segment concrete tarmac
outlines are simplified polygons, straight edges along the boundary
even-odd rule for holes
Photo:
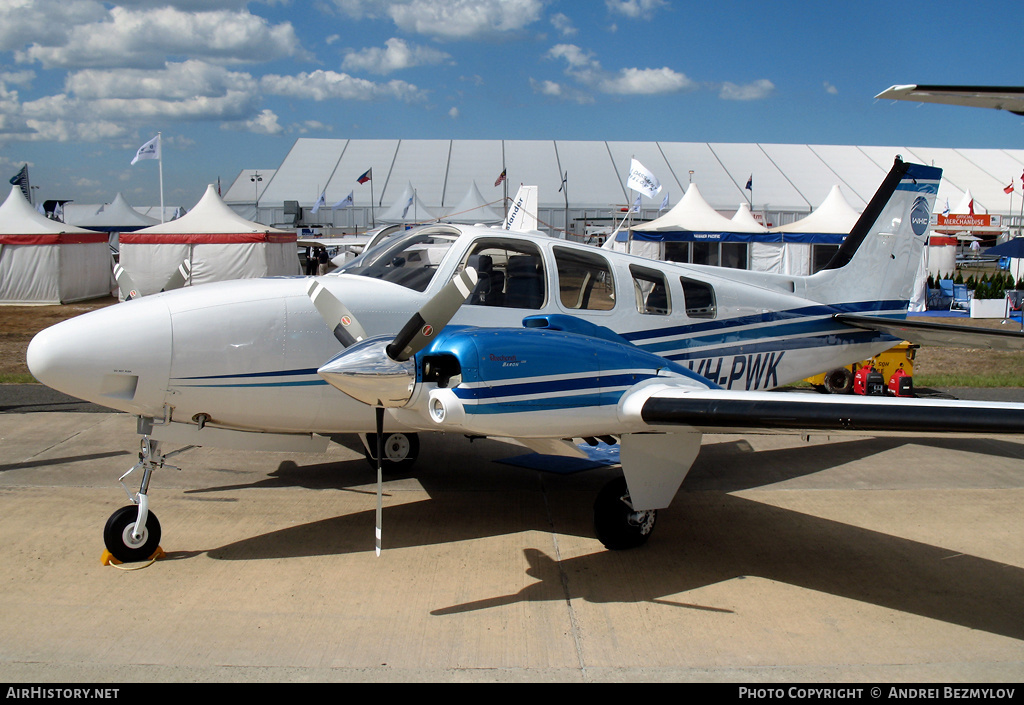
[[[1024,675],[1024,436],[943,439],[800,436],[706,436],[701,454],[672,507],[661,511],[649,544],[633,551],[609,552],[592,536],[591,509],[596,492],[619,471],[612,467],[562,476],[502,462],[527,451],[509,443],[447,435],[424,436],[415,475],[385,478],[383,555],[374,555],[375,472],[363,458],[354,437],[342,437],[323,454],[250,453],[200,448],[178,455],[152,479],[151,507],[162,525],[165,558],[135,571],[101,564],[103,526],[111,513],[128,502],[116,479],[135,462],[138,443],[132,416],[88,410],[28,411],[39,402],[8,402],[0,415],[0,554],[3,567],[0,606],[0,681],[25,683],[274,682],[623,682],[833,683],[1020,682]]]

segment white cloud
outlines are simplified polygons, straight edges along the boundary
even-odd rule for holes
[[[577,34],[578,30],[572,23],[571,19],[563,13],[556,13],[551,18],[552,25],[564,36],[573,36]]]
[[[827,94],[834,95],[838,94],[838,88],[826,80],[822,83]]]
[[[291,23],[272,25],[264,19],[244,11],[223,10],[187,12],[171,7],[138,10],[115,6],[101,19],[68,26],[62,36],[52,35],[45,42],[38,39],[14,56],[20,63],[39,62],[46,68],[126,67],[159,67],[170,57],[186,56],[221,63],[260,62],[304,53]]]
[[[668,6],[667,0],[605,0],[606,7],[611,12],[615,14],[620,14],[629,18],[636,19],[650,19],[657,10]]]
[[[566,60],[569,65],[570,69],[589,68],[600,68],[600,64],[593,57],[593,53],[582,49],[578,46],[573,44],[559,44],[551,48],[546,56],[553,58]]]
[[[198,96],[212,97],[225,94],[229,91],[255,92],[258,84],[248,73],[230,71],[225,68],[200,61],[191,60],[180,63],[168,64],[161,70],[156,71],[145,69],[84,70],[69,75],[65,82],[65,89],[80,99],[89,100],[115,98],[152,98],[168,100],[185,100]]]
[[[685,75],[666,67],[655,69],[625,68],[616,73],[611,73],[604,70],[591,52],[584,50],[573,44],[560,44],[553,47],[547,54],[548,58],[565,60],[567,64],[565,73],[580,83],[602,93],[622,95],[651,95],[677,92],[695,88],[696,84]],[[541,83],[541,92],[547,95],[556,95],[550,88],[546,89]]]
[[[268,94],[312,99],[318,101],[331,99],[352,100],[368,100],[391,98],[411,102],[425,99],[426,92],[409,83],[398,80],[393,80],[386,83],[378,83],[331,71],[318,70],[310,73],[304,72],[294,76],[264,75],[260,82],[262,90]]]
[[[471,40],[493,35],[519,31],[540,19],[544,4],[543,0],[380,0],[370,3],[360,0],[333,0],[335,7],[354,19],[389,17],[402,31],[450,40]]]
[[[762,79],[743,85],[738,85],[730,82],[726,82],[721,85],[721,89],[719,93],[719,97],[724,100],[736,100],[743,101],[764,99],[773,92],[775,87],[773,83],[766,79]]]
[[[349,71],[365,71],[377,74],[387,74],[395,71],[423,65],[434,65],[444,63],[452,58],[449,54],[431,47],[410,45],[400,38],[390,38],[385,43],[385,48],[373,47],[348,53],[343,60],[342,69]]]
[[[0,51],[15,51],[24,48],[28,42],[28,38],[45,46],[56,46],[65,42],[70,31],[76,25],[101,21],[108,16],[108,10],[98,0],[4,0],[0,5]]]
[[[256,134],[271,135],[276,135],[283,132],[284,128],[279,125],[278,120],[278,116],[269,109],[264,109],[252,119],[232,122],[226,122],[221,125],[222,129],[239,130]]]
[[[638,69],[634,68],[622,69],[617,76],[602,79],[599,86],[603,93],[629,95],[651,95],[669,93],[696,88],[696,84],[683,74],[674,71],[665,66],[659,69]]]
[[[458,118],[460,114],[458,108],[453,106],[448,112],[449,117],[454,120]]]

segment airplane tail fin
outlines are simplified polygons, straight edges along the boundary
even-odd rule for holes
[[[892,168],[833,258],[824,269],[808,278],[806,295],[810,298],[824,302],[857,304],[860,311],[906,312],[912,295],[916,277],[927,241],[927,233],[942,171],[938,168],[904,162],[897,156]]]
[[[503,229],[513,231],[536,231],[538,227],[538,199],[537,186],[521,185],[510,205]]]

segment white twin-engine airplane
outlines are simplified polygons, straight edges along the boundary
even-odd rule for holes
[[[978,332],[909,324],[905,318],[942,170],[897,160],[828,268],[810,276],[791,276],[657,261],[499,228],[428,225],[394,236],[330,276],[241,280],[190,287],[139,298],[70,319],[38,333],[28,349],[28,366],[39,381],[62,392],[137,416],[142,442],[140,491],[109,519],[104,533],[108,551],[120,561],[145,560],[156,550],[161,532],[148,500],[150,475],[165,462],[159,443],[293,451],[323,451],[331,434],[359,433],[376,463],[408,461],[415,453],[418,432],[445,432],[516,439],[538,453],[582,455],[574,439],[619,443],[623,476],[601,491],[594,506],[596,534],[609,549],[643,544],[655,525],[656,510],[668,507],[698,453],[703,433],[836,431],[887,432],[1024,433],[1024,405],[781,393],[767,390],[877,354],[905,338],[943,339],[969,335],[969,345],[983,348]],[[990,346],[1021,349],[1021,335],[992,332]],[[380,477],[378,473],[377,547],[380,551]]]

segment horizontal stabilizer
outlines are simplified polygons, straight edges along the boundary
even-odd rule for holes
[[[1013,351],[1024,351],[1024,332],[996,329],[984,329],[965,326],[848,314],[836,314],[835,319],[845,324],[864,329],[878,331],[914,343],[947,347],[956,347]]]

